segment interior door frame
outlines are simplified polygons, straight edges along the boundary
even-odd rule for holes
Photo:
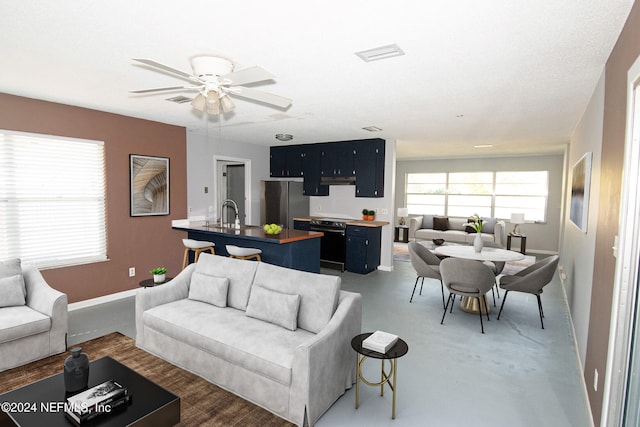
[[[606,372],[603,393],[603,406],[600,426],[620,426],[624,420],[627,396],[640,390],[640,385],[636,379],[629,381],[635,367],[630,364],[632,355],[637,345],[636,358],[640,353],[640,344],[634,341],[634,330],[638,325],[637,311],[638,275],[638,262],[640,258],[640,180],[640,102],[636,102],[640,97],[640,56],[628,71],[627,86],[627,109],[625,143],[619,226],[614,251],[616,262]],[[640,331],[635,330],[636,341],[640,336]],[[639,402],[634,402],[636,410]]]
[[[214,204],[216,212],[216,217],[220,217],[217,211],[220,207],[221,202],[219,192],[219,169],[218,164],[220,161],[225,162],[231,162],[240,164],[244,164],[244,181],[245,202],[245,220],[247,224],[252,224],[252,205],[253,195],[251,189],[251,165],[252,161],[249,159],[217,155],[213,155],[213,175],[214,197]]]

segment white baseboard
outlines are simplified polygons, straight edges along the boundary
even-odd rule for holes
[[[71,311],[90,307],[127,298],[135,295],[138,289],[129,290],[107,295],[86,300],[76,302],[68,304],[68,311]]]

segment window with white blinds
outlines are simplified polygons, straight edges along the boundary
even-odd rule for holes
[[[31,263],[40,268],[79,264],[106,260],[105,167],[104,142],[0,130],[0,259],[20,258],[24,263]]]

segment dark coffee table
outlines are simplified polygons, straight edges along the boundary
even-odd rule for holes
[[[118,408],[114,413],[103,415],[85,424],[93,426],[171,426],[180,422],[180,398],[110,357],[104,357],[90,363],[89,388],[111,379],[115,380],[127,388],[132,397],[132,403],[122,409]],[[63,374],[61,373],[0,395],[0,403],[2,407],[0,414],[0,426],[71,426],[75,425],[64,416],[64,403],[66,398]],[[4,412],[7,406],[12,407],[16,412]]]

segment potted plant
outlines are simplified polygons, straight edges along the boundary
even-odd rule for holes
[[[368,219],[369,211],[368,209],[363,209],[362,212],[362,218],[363,220],[367,220]]]
[[[165,281],[166,277],[167,269],[164,267],[156,267],[158,268],[154,268],[149,272],[153,275],[154,283],[162,283]]]
[[[373,210],[368,210],[367,220],[372,221],[375,219],[375,211]]]

